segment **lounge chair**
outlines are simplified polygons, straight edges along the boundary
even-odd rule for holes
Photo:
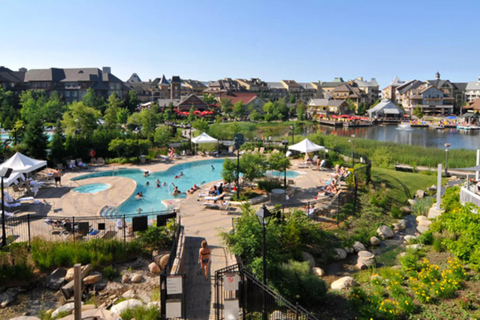
[[[224,191],[222,194],[215,196],[210,196],[204,197],[204,200],[214,200],[212,201],[222,200],[223,198],[226,194]]]
[[[212,209],[226,210],[227,212],[229,209],[229,201],[226,201],[222,203],[212,203],[206,202],[202,204],[207,208]]]
[[[259,152],[262,156],[264,153],[265,148],[263,147],[262,146],[259,150]]]
[[[309,168],[309,164],[306,162],[299,162],[301,163],[297,163],[297,168]]]
[[[97,159],[95,158],[91,158],[91,164],[93,165],[97,165]]]
[[[17,212],[18,213],[22,211],[16,210],[18,211],[10,212],[5,211],[5,215],[7,219],[10,219],[16,216]]]
[[[97,157],[98,165],[105,165],[105,162],[103,158],[102,157],[99,157],[98,159]]]
[[[255,153],[259,152],[259,148],[257,146],[255,149],[254,147],[253,153]]]
[[[16,193],[23,194],[25,193],[25,189],[21,188],[17,185],[16,184],[12,184],[11,186],[13,191]]]

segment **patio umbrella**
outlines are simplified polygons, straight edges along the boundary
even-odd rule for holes
[[[288,147],[289,150],[300,151],[298,152],[306,153],[313,152],[326,149],[324,147],[316,144],[312,142],[308,139],[304,139],[304,140],[294,145]]]
[[[456,119],[456,116],[447,116],[446,119]]]

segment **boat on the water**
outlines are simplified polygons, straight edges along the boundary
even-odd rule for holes
[[[458,124],[457,129],[462,130],[480,130],[480,126],[476,125],[469,124],[465,124],[463,125],[459,125]]]

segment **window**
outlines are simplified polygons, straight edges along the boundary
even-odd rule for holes
[[[70,91],[65,91],[65,97],[70,97]]]
[[[73,91],[72,94],[73,97],[77,97],[77,91]]]

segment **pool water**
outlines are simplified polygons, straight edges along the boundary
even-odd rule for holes
[[[210,160],[198,161],[175,165],[164,171],[160,172],[150,172],[149,177],[144,177],[144,170],[136,169],[122,169],[114,171],[105,171],[83,175],[71,180],[78,180],[97,177],[112,176],[119,176],[133,179],[137,182],[137,186],[133,195],[118,208],[118,214],[132,214],[138,212],[140,208],[144,212],[149,212],[166,209],[165,205],[160,201],[176,198],[186,198],[186,193],[175,197],[171,195],[174,188],[172,182],[180,191],[184,193],[192,187],[194,183],[199,185],[222,179],[221,172],[222,172],[224,159],[212,159]],[[287,176],[291,178],[296,177],[301,173],[294,171],[287,171]],[[136,193],[142,192],[144,196],[140,200],[136,198]],[[184,175],[177,179],[173,178],[182,171]],[[160,187],[157,187],[156,180],[160,180]],[[277,173],[283,176],[283,172]],[[165,181],[166,185],[162,185]],[[212,170],[211,166],[215,167]]]
[[[109,184],[101,183],[92,183],[94,184],[89,184],[77,187],[73,189],[73,192],[80,193],[97,193],[108,189],[110,186]]]

